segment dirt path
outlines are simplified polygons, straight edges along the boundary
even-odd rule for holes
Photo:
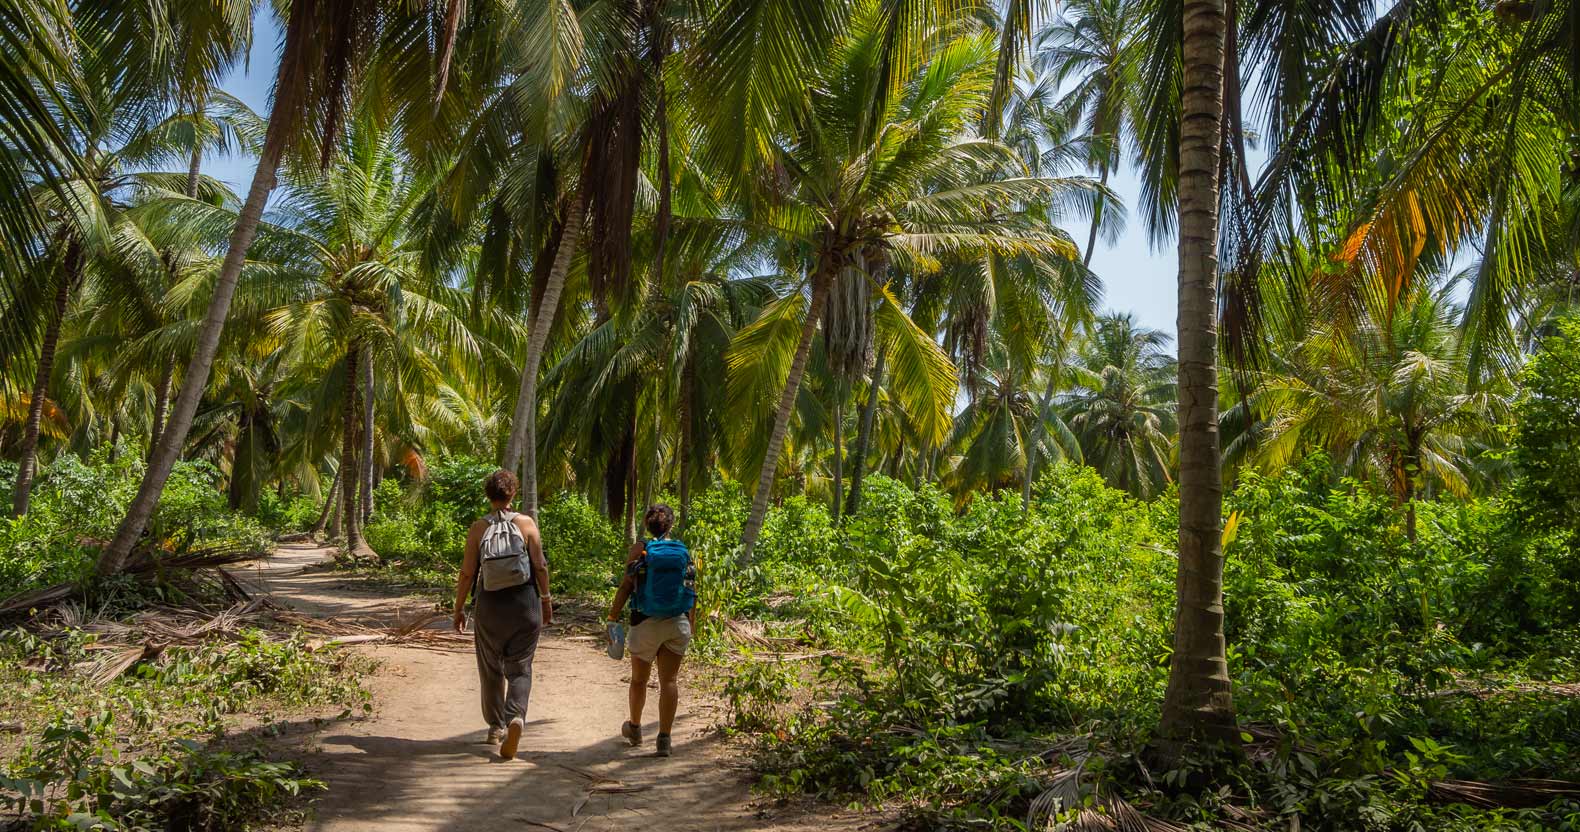
[[[390,646],[361,648],[382,662],[378,674],[367,680],[376,708],[369,718],[331,723],[321,731],[302,725],[310,769],[329,786],[306,828],[328,832],[506,829],[555,829],[572,832],[643,828],[671,830],[819,830],[860,828],[863,818],[824,807],[816,810],[773,808],[751,797],[744,771],[710,730],[713,705],[685,689],[674,732],[675,757],[652,757],[651,745],[630,749],[616,734],[625,714],[627,664],[609,659],[594,642],[570,639],[559,626],[547,629],[535,661],[534,686],[521,757],[503,762],[484,741],[473,653]],[[321,569],[329,550],[288,544],[268,560],[242,570],[237,576],[282,604],[310,615],[347,617],[385,625],[428,604],[374,588],[354,578]],[[656,689],[650,693],[645,735],[656,735]]]

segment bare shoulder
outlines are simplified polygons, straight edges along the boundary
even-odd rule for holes
[[[524,536],[538,535],[539,528],[534,519],[524,513],[519,513],[512,519]]]
[[[628,552],[628,562],[634,561],[643,555],[646,550],[645,544],[639,541],[632,544]]]

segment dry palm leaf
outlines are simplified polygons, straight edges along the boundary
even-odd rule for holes
[[[1563,798],[1580,799],[1580,783],[1557,780],[1525,779],[1496,784],[1463,780],[1443,780],[1430,783],[1429,793],[1433,798],[1445,802],[1458,802],[1485,809],[1502,808],[1534,808],[1544,806]]]

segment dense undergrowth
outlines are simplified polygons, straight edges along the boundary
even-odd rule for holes
[[[217,628],[208,636],[153,650],[120,672],[108,673],[124,650],[139,651],[135,616],[170,608],[222,611],[230,602],[220,581],[179,573],[91,579],[98,542],[109,535],[141,477],[140,453],[123,448],[117,455],[104,448],[85,462],[64,454],[42,471],[29,513],[20,520],[0,520],[0,597],[71,580],[82,587],[62,608],[19,613],[0,630],[0,804],[0,828],[138,830],[234,830],[288,807],[296,794],[320,786],[289,760],[279,760],[257,741],[273,733],[277,720],[301,713],[350,713],[369,704],[358,680],[367,662],[341,651],[312,651],[300,634],[272,632],[250,624]],[[260,521],[227,511],[218,471],[205,462],[184,462],[176,468],[151,530],[147,547],[171,555],[213,550],[264,552],[270,538]],[[111,634],[132,629],[132,646]],[[0,471],[0,490],[7,488],[13,471]]]
[[[342,652],[314,653],[299,636],[280,641],[257,629],[243,630],[233,639],[167,649],[158,661],[141,663],[107,684],[95,684],[90,675],[71,669],[93,666],[94,635],[69,628],[61,638],[45,641],[15,629],[0,640],[0,691],[6,696],[5,718],[27,738],[9,749],[0,772],[0,808],[34,829],[238,829],[303,791],[321,787],[292,762],[274,759],[257,741],[272,734],[276,717],[309,708],[340,707],[346,714],[369,703],[357,680],[366,663]],[[235,717],[248,714],[258,727],[239,733],[233,731]]]
[[[1540,533],[1522,524],[1519,508],[1503,500],[1421,505],[1417,541],[1406,538],[1403,511],[1358,482],[1333,484],[1317,459],[1276,478],[1245,475],[1230,496],[1226,593],[1231,668],[1248,751],[1222,790],[1179,799],[1165,781],[1182,774],[1147,770],[1136,751],[1147,746],[1165,685],[1174,581],[1172,498],[1142,504],[1106,487],[1090,469],[1063,466],[1045,476],[1027,512],[1017,496],[980,497],[958,516],[943,493],[876,478],[861,511],[836,529],[822,508],[793,501],[772,515],[759,562],[746,574],[725,574],[717,586],[726,614],[779,622],[769,629],[835,652],[804,661],[783,661],[780,648],[733,671],[727,687],[737,726],[759,738],[767,786],[779,792],[809,791],[845,798],[918,800],[928,820],[971,826],[985,819],[1013,829],[1054,770],[1087,758],[1087,774],[1178,820],[1208,823],[1243,812],[1254,828],[1287,828],[1287,815],[1300,814],[1305,829],[1580,829],[1580,805],[1562,803],[1534,812],[1481,811],[1425,800],[1429,782],[1453,778],[1501,781],[1580,774],[1580,696],[1555,684],[1580,682],[1575,556],[1560,532]],[[694,506],[693,538],[727,541],[740,518],[742,495],[715,491]]]
[[[92,574],[99,549],[114,533],[138,487],[143,473],[142,450],[134,445],[113,450],[107,446],[95,450],[86,461],[73,454],[61,454],[43,468],[36,483],[28,513],[20,518],[0,517],[0,596],[59,583],[81,581]],[[177,463],[145,536],[145,544],[172,554],[201,549],[227,549],[265,552],[271,535],[260,520],[227,510],[222,473],[207,461],[194,460]],[[16,464],[0,461],[0,497],[9,505]]]
[[[1195,829],[1314,830],[1580,830],[1580,799],[1552,780],[1580,780],[1580,496],[1572,419],[1580,394],[1568,372],[1544,373],[1547,352],[1533,360],[1509,456],[1514,476],[1500,496],[1467,500],[1434,494],[1407,507],[1371,483],[1337,478],[1319,453],[1273,476],[1240,470],[1225,503],[1226,634],[1241,740],[1223,754],[1159,764],[1153,733],[1166,681],[1175,590],[1175,495],[1140,502],[1109,486],[1091,469],[1065,464],[1044,473],[1028,506],[1014,493],[978,493],[961,508],[936,486],[868,477],[860,510],[836,523],[821,503],[794,496],[772,510],[750,566],[736,563],[748,496],[729,482],[696,495],[680,532],[701,562],[701,655],[721,661],[730,728],[753,742],[766,791],[897,807],[916,828],[1019,829],[1061,792],[1054,823],[1130,808]],[[0,687],[28,736],[9,750],[6,791],[46,801],[44,826],[74,811],[129,828],[201,816],[192,826],[222,829],[307,783],[291,769],[215,745],[226,715],[264,705],[360,701],[344,667],[293,642],[252,637],[174,652],[97,690],[77,676],[28,669],[82,664],[92,642],[81,632],[42,643],[15,632],[0,643]],[[0,572],[13,589],[86,575],[92,550],[130,494],[139,462],[101,452],[84,465],[64,456],[46,469],[32,514],[2,527]],[[382,481],[367,539],[381,555],[380,576],[438,592],[452,586],[467,525],[485,510],[478,485],[493,466],[473,458],[437,461],[424,482]],[[264,494],[257,521],[226,513],[211,467],[186,463],[162,506],[154,542],[170,552],[211,545],[261,545],[265,525],[281,531],[311,527],[321,508],[315,497]],[[623,537],[582,496],[549,498],[540,515],[557,593],[605,597],[619,572]],[[105,600],[134,584],[94,584]]]

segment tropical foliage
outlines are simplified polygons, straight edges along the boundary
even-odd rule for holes
[[[1575,309],[1580,257],[1580,1],[1073,0],[1069,4],[734,0],[701,4],[535,0],[0,3],[0,453],[11,514],[0,540],[5,590],[104,576],[211,543],[253,547],[263,524],[336,539],[350,563],[427,584],[452,567],[478,479],[496,464],[521,473],[523,507],[565,540],[567,580],[586,593],[601,589],[602,557],[637,535],[641,505],[668,498],[711,565],[707,600],[719,614],[793,619],[831,660],[815,675],[837,707],[790,715],[793,679],[754,667],[732,689],[742,726],[779,718],[772,786],[888,797],[930,783],[973,821],[1036,816],[1037,754],[1010,759],[1010,744],[1106,719],[1119,728],[1082,734],[1119,775],[1087,788],[1086,812],[1118,814],[1116,788],[1183,822],[1273,824],[1334,800],[1328,828],[1474,828],[1485,816],[1427,807],[1447,779],[1573,774],[1565,705],[1546,701],[1499,737],[1474,736],[1473,685],[1572,683],[1575,597]],[[1129,219],[1178,256],[1176,328],[1166,333],[1104,306],[1104,290],[1129,280],[1103,259]],[[278,34],[266,114],[225,91],[256,41]],[[257,163],[244,194],[211,178],[220,155]],[[956,774],[985,749],[991,778],[967,787]],[[1569,809],[1508,825],[1574,823]],[[1209,750],[1250,745],[1255,754],[1210,761]],[[817,596],[774,608],[771,593]],[[1486,696],[1494,718],[1519,709]]]

